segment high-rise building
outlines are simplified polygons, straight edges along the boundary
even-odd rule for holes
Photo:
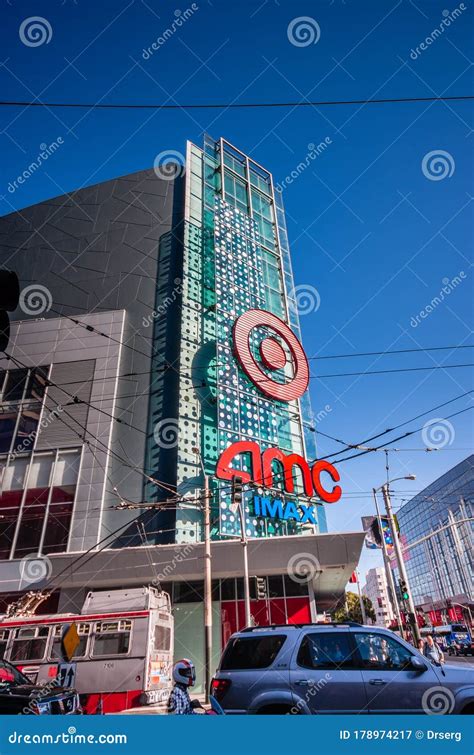
[[[474,557],[473,546],[474,455],[471,455],[434,481],[403,506],[397,513],[409,582],[416,606],[427,614],[433,624],[438,624],[468,621],[474,607]]]
[[[325,506],[340,499],[339,474],[328,462],[318,460],[308,386],[310,372],[302,344],[281,192],[275,190],[271,173],[226,141],[206,138],[202,148],[188,142],[185,168],[147,170],[73,192],[0,218],[1,266],[17,271],[21,286],[20,306],[12,315],[11,341],[0,366],[0,462],[2,469],[0,536],[0,573],[3,605],[23,590],[47,586],[54,591],[47,605],[68,611],[80,607],[86,589],[161,583],[170,591],[176,616],[176,652],[195,657],[199,671],[203,653],[203,491],[206,477],[210,486],[215,658],[228,634],[244,624],[241,525],[231,492],[241,483],[251,579],[252,614],[256,623],[308,621],[337,604],[359,557],[364,533],[327,533]]]
[[[366,583],[362,589],[363,594],[369,598],[372,604],[376,618],[375,624],[379,626],[388,627],[394,617],[394,615],[390,601],[386,575],[384,567],[378,567],[368,570],[366,576]]]

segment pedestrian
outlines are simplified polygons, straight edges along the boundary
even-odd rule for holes
[[[440,665],[444,662],[444,658],[443,654],[441,650],[435,642],[432,635],[427,635],[425,645],[423,651],[424,656],[436,665]]]
[[[423,638],[420,638],[420,639],[417,646],[420,653],[424,654],[424,645],[425,643]]]
[[[173,669],[173,679],[175,683],[168,702],[168,713],[178,715],[190,715],[195,713],[189,695],[188,688],[194,685],[196,678],[195,667],[192,661],[188,659],[182,659],[175,663]]]

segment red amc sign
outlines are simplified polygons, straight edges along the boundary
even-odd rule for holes
[[[334,485],[330,491],[324,487],[321,480],[322,473],[326,473],[335,483],[340,482],[340,476],[336,468],[329,462],[325,460],[316,461],[311,469],[303,457],[294,453],[286,454],[278,448],[267,448],[261,453],[259,445],[252,441],[238,441],[227,448],[219,458],[216,469],[216,477],[223,480],[231,480],[235,476],[241,476],[244,482],[250,482],[267,487],[274,487],[272,462],[277,459],[283,470],[284,489],[289,493],[294,493],[294,485],[293,472],[295,468],[300,470],[303,480],[305,495],[309,497],[316,495],[323,501],[329,503],[335,503],[341,498],[342,490],[339,485]],[[231,468],[232,461],[240,454],[250,454],[251,473]]]

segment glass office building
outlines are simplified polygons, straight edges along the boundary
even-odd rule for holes
[[[403,543],[407,546],[433,533],[437,533],[406,551],[406,567],[416,606],[425,611],[436,610],[443,612],[442,621],[449,620],[448,609],[455,603],[472,608],[474,603],[473,583],[474,577],[474,564],[473,541],[474,525],[472,521],[474,496],[474,455],[471,455],[444,474],[415,496],[398,511],[397,516]]]

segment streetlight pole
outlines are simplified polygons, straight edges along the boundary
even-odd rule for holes
[[[373,494],[375,503],[376,511],[382,543],[383,558],[389,591],[390,600],[398,625],[401,637],[404,639],[404,632],[400,609],[397,599],[393,573],[388,556],[387,547],[383,531],[381,517],[378,502],[376,489],[373,487]]]
[[[405,582],[407,593],[407,601],[412,625],[413,635],[418,646],[421,637],[417,620],[416,615],[415,607],[411,590],[409,584],[407,573],[399,539],[398,532],[396,528],[390,499],[388,483],[382,485],[382,492],[385,504],[386,511],[393,537],[395,551],[398,563],[400,578]],[[413,479],[412,475],[407,479]]]
[[[205,549],[204,599],[204,618],[205,640],[205,702],[209,702],[211,675],[212,651],[212,581],[211,562],[212,558],[211,554],[210,521],[210,494],[209,477],[204,473],[204,486],[203,517]]]

